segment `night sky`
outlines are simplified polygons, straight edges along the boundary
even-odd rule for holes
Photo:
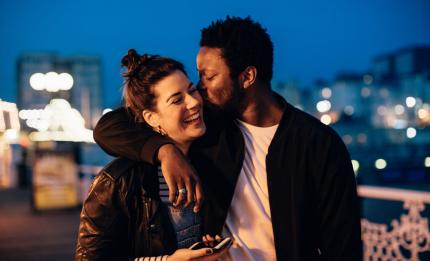
[[[274,79],[284,81],[291,79],[298,80],[301,86],[309,86],[316,78],[333,79],[338,71],[351,71],[364,72],[370,68],[372,57],[411,45],[430,44],[430,0],[356,0],[310,1],[306,0],[288,1],[230,1],[226,0],[208,1],[143,1],[90,1],[18,0],[12,1],[0,0],[0,99],[8,101],[16,101],[16,59],[20,54],[28,52],[54,52],[63,56],[79,54],[97,55],[101,57],[103,64],[104,106],[113,106],[120,100],[120,87],[122,82],[119,71],[119,61],[128,48],[135,48],[140,52],[154,53],[170,56],[184,62],[191,78],[196,80],[195,60],[201,28],[207,26],[212,20],[230,15],[239,16],[250,16],[261,23],[267,28],[275,45],[275,62]]]

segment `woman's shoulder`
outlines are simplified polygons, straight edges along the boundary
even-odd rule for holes
[[[115,159],[109,163],[100,171],[99,175],[103,175],[109,178],[113,180],[111,181],[116,181],[122,178],[126,178],[129,174],[135,170],[137,170],[140,172],[152,171],[156,166],[144,162],[136,161],[121,157]]]

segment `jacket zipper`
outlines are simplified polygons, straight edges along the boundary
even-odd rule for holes
[[[147,250],[150,254],[151,250],[151,242],[150,223],[150,214],[151,206],[150,208],[151,202],[151,198],[147,197],[144,196],[144,209],[145,227],[145,232],[144,230],[145,236],[145,243]]]

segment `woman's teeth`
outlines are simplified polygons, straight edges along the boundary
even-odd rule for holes
[[[199,117],[199,113],[197,113],[193,115],[184,120],[184,122],[188,123],[192,123],[191,122],[196,120],[199,119],[200,115]]]

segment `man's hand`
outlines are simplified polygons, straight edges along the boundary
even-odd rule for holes
[[[166,144],[161,146],[158,152],[158,158],[161,164],[161,169],[164,177],[169,188],[169,200],[174,206],[178,206],[185,202],[184,207],[186,207],[190,204],[195,201],[194,212],[198,212],[200,210],[203,200],[203,194],[201,184],[196,172],[185,156],[183,154],[174,144]],[[181,191],[185,188],[185,193],[181,193]]]

